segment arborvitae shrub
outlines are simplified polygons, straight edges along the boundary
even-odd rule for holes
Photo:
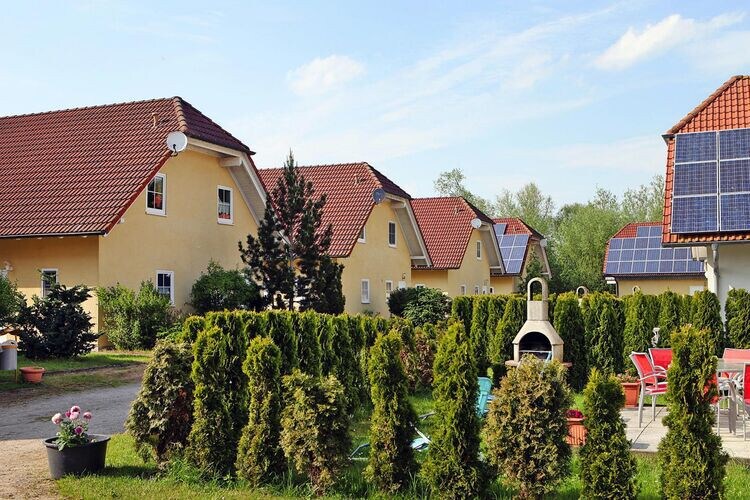
[[[728,343],[730,347],[744,349],[750,348],[750,293],[743,289],[734,289],[729,292],[731,299],[731,306],[730,299],[727,299],[726,308]]]
[[[575,391],[581,391],[586,382],[588,372],[583,319],[577,296],[571,292],[559,295],[556,302],[556,313],[554,323],[554,327],[564,342],[564,361],[571,362],[572,366],[568,370],[568,381]]]
[[[526,303],[524,297],[517,295],[512,295],[507,298],[505,309],[502,318],[498,324],[490,339],[489,348],[489,356],[492,367],[494,386],[498,383],[500,378],[505,372],[505,361],[513,358],[513,348],[512,341],[525,322],[526,310]]]
[[[285,311],[269,311],[265,313],[267,317],[267,326],[268,335],[279,348],[281,352],[282,358],[281,371],[282,375],[291,373],[293,369],[298,366],[297,345],[297,341],[292,318],[292,313]]]
[[[724,345],[723,325],[721,317],[721,307],[717,295],[710,291],[705,290],[694,293],[692,300],[692,318],[691,322],[694,327],[699,330],[708,330],[714,343],[714,351],[717,355],[722,352]]]
[[[724,493],[724,480],[728,456],[722,449],[721,438],[713,432],[714,412],[710,405],[711,399],[717,396],[716,386],[710,382],[716,374],[715,338],[713,333],[688,326],[672,335],[673,360],[668,370],[667,414],[662,421],[669,429],[659,445],[660,477],[663,497],[670,499],[722,498]]]
[[[300,370],[314,376],[319,376],[321,373],[321,360],[322,354],[320,342],[318,337],[319,323],[323,318],[317,313],[309,311],[302,313],[294,313],[293,318],[295,329],[295,335],[297,342],[297,351],[298,363]]]
[[[477,366],[478,375],[485,375],[489,363],[489,357],[488,353],[489,343],[488,333],[486,327],[488,322],[489,306],[489,297],[485,295],[476,297],[473,304],[472,321],[469,337],[470,343],[472,350],[472,356]]]
[[[681,295],[680,327],[684,326],[692,322],[692,313],[693,295]]]
[[[635,458],[630,451],[631,443],[627,438],[620,412],[625,402],[624,393],[620,382],[614,374],[605,374],[595,369],[591,373],[589,381],[584,390],[584,424],[587,431],[586,441],[580,452],[580,474],[582,485],[582,494],[583,498],[621,500],[637,498],[638,484],[636,479],[637,465]]]
[[[326,375],[333,374],[334,368],[337,360],[337,356],[333,349],[334,325],[334,316],[328,315],[321,315],[318,326],[318,337],[321,348],[321,374]]]
[[[176,339],[180,342],[185,342],[191,344],[195,342],[199,332],[205,328],[205,317],[193,315],[185,319],[182,325],[182,327]]]
[[[681,327],[682,323],[682,300],[680,296],[674,292],[670,291],[666,291],[659,295],[659,318],[658,322],[659,332],[659,347],[669,347],[671,344],[671,335]]]
[[[409,388],[413,391],[421,389],[428,389],[432,387],[433,373],[433,366],[437,349],[437,344],[435,335],[436,331],[434,326],[428,323],[414,330],[414,335],[413,348],[408,350],[404,349],[402,344],[402,349],[399,355],[405,370]]]
[[[416,464],[411,446],[413,426],[418,418],[408,399],[406,374],[399,357],[402,345],[399,335],[395,331],[378,338],[370,351],[369,377],[371,389],[371,397],[374,409],[370,421],[370,453],[365,475],[378,489],[388,493],[393,493],[407,486],[416,469]]]
[[[497,328],[498,323],[500,322],[503,316],[508,296],[504,295],[490,295],[489,298],[486,329],[488,340],[488,357],[489,355],[489,342]]]
[[[347,463],[352,440],[349,434],[350,418],[346,406],[346,400],[342,384],[333,376],[316,378],[296,370],[291,374],[283,378],[285,401],[282,412],[281,427],[281,445],[286,456],[297,471],[308,476],[316,493],[321,495],[334,483]]]
[[[410,349],[413,347],[414,335],[414,325],[407,319],[396,317],[390,319],[387,327],[389,332],[394,330],[398,332],[400,336],[405,349]]]
[[[494,392],[495,398],[490,404],[485,431],[485,439],[488,461],[495,471],[511,481],[519,488],[519,498],[539,498],[552,492],[570,472],[571,448],[566,442],[567,430],[566,412],[573,400],[565,380],[565,369],[558,361],[547,363],[532,356],[526,356],[517,368],[511,369],[501,383],[500,388]]]
[[[285,471],[285,461],[280,445],[281,391],[281,377],[280,372],[281,352],[271,339],[264,337],[256,337],[249,342],[243,369],[248,378],[249,417],[238,445],[236,468],[238,475],[255,485],[270,481]]]
[[[635,368],[629,360],[630,353],[635,352],[647,352],[647,348],[652,347],[653,328],[657,326],[658,316],[658,309],[654,307],[654,303],[650,296],[645,295],[639,291],[632,295],[628,306],[625,310],[626,317],[625,319],[624,338],[623,363],[629,371],[634,372]]]
[[[191,376],[193,354],[190,346],[184,343],[158,342],[152,356],[145,370],[140,391],[130,410],[125,426],[127,431],[134,439],[137,453],[145,460],[155,458],[159,464],[169,459],[171,453],[182,449],[186,443],[193,421],[193,396],[194,386]]]
[[[585,309],[584,323],[586,328],[586,339],[588,358],[588,367],[612,373],[621,373],[623,368],[623,330],[624,324],[620,303],[615,297],[607,293],[596,293],[587,295],[584,299]]]
[[[349,326],[349,316],[344,314],[333,317],[333,327],[331,343],[331,347],[335,357],[332,373],[343,386],[345,393],[347,410],[351,413],[357,408],[360,402],[360,387],[358,384],[360,381],[358,374],[360,368],[358,359],[351,336],[351,332]]]
[[[486,476],[479,458],[479,418],[476,412],[478,385],[476,367],[472,357],[467,335],[461,323],[457,322],[450,326],[439,345],[434,367],[433,395],[435,402],[436,423],[425,463],[422,470],[436,494],[450,498],[474,498],[483,494],[486,484]]]
[[[466,331],[470,332],[472,322],[473,306],[472,298],[468,296],[458,296],[453,299],[452,306],[451,316],[461,321],[463,324]]]

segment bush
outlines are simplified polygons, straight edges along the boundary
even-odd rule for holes
[[[365,475],[378,489],[388,493],[394,493],[404,488],[409,482],[416,469],[416,464],[411,446],[413,426],[418,418],[408,399],[406,374],[399,358],[402,344],[399,336],[395,331],[378,338],[370,351],[369,377],[371,389],[371,397],[374,408],[371,418],[370,435],[370,453]]]
[[[191,304],[198,314],[204,314],[211,311],[217,311],[243,309],[259,310],[263,307],[258,287],[252,282],[248,281],[241,271],[224,269],[221,265],[212,260],[208,265],[206,272],[201,275],[192,286],[191,295]]]
[[[344,388],[338,380],[332,376],[317,378],[296,370],[291,374],[283,378],[284,392],[286,396],[281,422],[281,444],[285,454],[297,471],[309,476],[315,494],[322,494],[333,484],[347,463],[351,442],[349,432],[350,418],[347,412]]]
[[[249,342],[243,369],[248,379],[249,414],[247,423],[242,432],[237,453],[236,468],[238,475],[255,485],[267,482],[281,475],[286,467],[284,457],[280,445],[281,383],[280,367],[281,363],[281,353],[277,346],[267,337],[256,337]]]
[[[451,316],[456,319],[462,322],[466,332],[470,332],[472,323],[473,303],[471,296],[457,296],[452,300]]]
[[[295,314],[293,318],[296,334],[298,363],[300,370],[313,376],[317,376],[321,375],[321,357],[322,355],[320,342],[318,336],[319,326],[319,322],[324,320],[320,314],[308,311],[303,313]]]
[[[583,409],[586,417],[584,423],[587,430],[586,442],[580,451],[580,474],[582,486],[582,497],[587,498],[620,500],[637,498],[638,484],[636,479],[637,465],[635,458],[630,451],[631,444],[626,436],[625,427],[620,414],[625,402],[624,392],[618,378],[612,374],[605,374],[594,369],[585,388]]]
[[[409,349],[403,348],[400,353],[400,358],[403,364],[406,374],[410,389],[413,391],[420,389],[427,389],[432,387],[433,375],[433,366],[437,349],[436,336],[435,338],[436,329],[429,323],[414,329],[413,342],[413,348]]]
[[[403,317],[406,306],[417,297],[419,290],[416,288],[403,288],[392,291],[388,299],[388,308],[390,313],[395,316]]]
[[[500,377],[505,373],[505,361],[513,358],[513,348],[512,341],[525,322],[526,310],[526,302],[523,296],[517,295],[512,295],[507,298],[505,309],[502,318],[498,324],[490,339],[489,350],[489,356],[493,371],[493,384],[496,385],[499,381]]]
[[[297,339],[291,312],[285,311],[277,311],[273,310],[264,313],[266,320],[266,335],[270,337],[276,346],[280,349],[282,358],[281,365],[281,371],[282,375],[290,374],[298,366]]]
[[[499,323],[502,319],[508,298],[506,295],[491,295],[487,297],[489,301],[488,308],[486,330],[488,338],[488,342],[496,330]],[[489,343],[488,345],[488,357],[489,355]]]
[[[476,297],[473,303],[472,322],[469,338],[472,351],[472,356],[477,366],[477,373],[481,375],[485,375],[489,364],[489,356],[488,352],[489,346],[489,335],[486,329],[488,324],[490,297],[485,295]]]
[[[478,389],[476,366],[471,354],[468,337],[461,323],[456,322],[451,325],[439,344],[433,372],[435,376],[433,394],[435,402],[436,425],[423,470],[434,492],[450,498],[472,498],[483,495],[486,485],[486,478],[482,464],[479,459],[479,418],[476,413],[476,405]]]
[[[140,391],[130,410],[125,426],[127,431],[134,439],[137,453],[146,461],[154,457],[159,464],[169,459],[173,452],[181,450],[186,443],[193,421],[193,395],[194,387],[191,377],[193,354],[189,345],[184,343],[160,342],[153,351],[153,355],[145,370]]]
[[[728,456],[722,449],[721,438],[712,431],[714,413],[710,403],[718,394],[716,386],[710,382],[716,374],[715,337],[711,331],[700,331],[693,327],[687,326],[672,336],[673,361],[668,370],[669,389],[667,393],[668,413],[663,420],[669,431],[659,444],[659,459],[661,467],[660,479],[663,497],[669,499],[698,498],[722,498],[724,493],[724,480]]]
[[[34,296],[31,305],[21,304],[17,319],[20,331],[19,349],[30,359],[61,358],[71,358],[89,353],[93,348],[98,335],[91,332],[91,316],[83,309],[82,304],[90,297],[89,288],[81,285],[68,288],[62,285],[53,284],[47,296],[43,297]]]
[[[588,373],[585,342],[584,323],[577,296],[571,292],[560,294],[556,301],[556,314],[554,320],[554,327],[564,342],[564,361],[571,362],[572,366],[568,370],[568,381],[575,391],[581,391],[585,385]]]
[[[588,356],[588,369],[595,368],[608,373],[621,373],[623,369],[623,331],[624,323],[620,303],[615,297],[607,293],[593,293],[585,296],[583,300],[584,322],[586,333],[586,340]]]
[[[532,356],[525,356],[522,363],[516,368],[510,370],[495,393],[495,399],[491,402],[485,430],[488,463],[498,472],[518,486],[520,498],[539,498],[553,491],[570,470],[571,448],[566,442],[567,430],[566,412],[572,402],[570,392],[564,380],[566,371],[558,361],[546,363]]]
[[[682,300],[679,295],[671,291],[667,291],[658,296],[659,304],[659,316],[658,320],[659,332],[659,347],[669,347],[671,344],[671,335],[681,327],[683,318],[682,311]]]
[[[356,409],[360,401],[360,388],[357,384],[359,366],[357,354],[355,350],[349,327],[349,316],[345,314],[332,317],[332,336],[329,340],[330,344],[330,349],[333,355],[333,365],[330,373],[334,375],[344,388],[346,407],[350,413]]]
[[[193,344],[197,338],[199,332],[205,328],[205,318],[201,316],[188,316],[185,320],[180,331],[177,335],[177,341]]]
[[[623,338],[624,342],[623,359],[623,365],[627,367],[634,374],[635,367],[629,361],[630,352],[647,352],[647,349],[652,346],[653,328],[657,326],[659,312],[658,303],[655,303],[653,296],[645,295],[639,291],[632,295],[626,310],[625,324]]]
[[[750,293],[743,289],[734,289],[729,291],[729,297],[726,303],[727,334],[729,347],[745,349],[750,348]]]
[[[116,348],[128,350],[141,349],[150,349],[154,347],[159,332],[169,329],[173,323],[172,308],[169,298],[157,292],[151,281],[142,282],[138,294],[120,285],[98,289],[97,293],[104,332]]]
[[[0,273],[0,327],[13,321],[22,304],[25,303],[23,297],[18,291],[16,285]]]
[[[420,326],[426,323],[434,323],[446,319],[451,310],[450,298],[438,289],[430,288],[419,288],[415,298],[408,302],[405,307],[403,313],[404,318],[411,321],[416,326]]]
[[[714,353],[720,355],[723,349],[724,345],[723,325],[721,317],[721,308],[717,295],[710,291],[704,290],[695,293],[692,298],[691,318],[691,322],[694,327],[699,330],[706,330],[710,333],[714,346]]]

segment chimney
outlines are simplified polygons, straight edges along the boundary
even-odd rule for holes
[[[151,114],[153,123],[152,128],[157,128],[158,120],[159,120],[159,116],[157,112],[152,112]]]

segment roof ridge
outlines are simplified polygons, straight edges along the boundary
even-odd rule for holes
[[[184,111],[182,105],[182,99],[178,96],[172,97],[172,102],[174,107],[175,113],[179,126],[179,131],[185,133],[188,131],[187,122],[184,115]]]
[[[337,163],[325,164],[303,165],[297,165],[297,168],[317,168],[330,167],[353,166],[367,166],[373,168],[368,162],[361,161],[363,162],[351,162]],[[280,170],[285,167],[259,167],[259,169],[266,170]]]
[[[174,99],[179,101],[179,111],[184,114],[183,106],[188,106],[192,110],[204,118],[214,126],[218,128],[222,132],[246,148],[247,150],[252,152],[248,146],[242,141],[197,108],[180,96],[175,96]],[[185,133],[191,133],[190,127],[185,119],[185,124],[186,128]]]
[[[82,111],[86,110],[129,105],[138,104],[167,101],[175,99],[182,99],[178,96],[174,96],[172,97],[167,97],[137,100],[127,101],[105,104],[66,108],[28,113],[0,116],[0,119],[18,118],[36,116],[59,113],[74,111]]]
[[[683,128],[696,116],[705,109],[721,95],[739,80],[745,78],[749,78],[749,75],[734,75],[711,94],[677,123],[666,132],[666,135],[670,135],[678,133]]]

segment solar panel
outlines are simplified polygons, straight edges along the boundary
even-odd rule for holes
[[[495,223],[494,226],[495,233],[498,240],[504,235],[507,225],[506,223]]]
[[[720,189],[722,193],[739,192],[745,192],[750,191],[750,160],[726,160],[721,162],[720,171],[721,184]]]
[[[720,156],[720,160],[743,158],[750,158],[750,129],[736,129],[732,130],[726,130],[719,132]]]
[[[674,197],[672,207],[672,231],[675,233],[691,233],[717,231],[718,229],[717,197],[713,195],[707,196],[682,197],[680,198]]]
[[[503,235],[499,239],[499,244],[503,260],[507,273],[512,274],[519,274],[522,268],[527,246],[529,239],[529,235],[525,234],[512,234],[510,235]]]
[[[700,163],[676,164],[674,172],[674,196],[680,196],[702,194],[711,194],[717,192],[717,162],[702,162]]]
[[[699,133],[677,134],[676,138],[675,153],[675,162],[678,163],[708,161],[715,161],[717,157],[716,152],[716,132],[705,132]]]
[[[750,194],[745,193],[741,194],[729,194],[721,196],[721,218],[722,230],[731,231],[742,230],[746,230],[750,229]]]
[[[635,237],[617,238],[610,239],[608,248],[605,273],[611,275],[668,274],[692,274],[704,272],[703,263],[693,260],[690,250],[686,248],[665,248],[661,246],[661,225],[653,226],[638,226]]]

